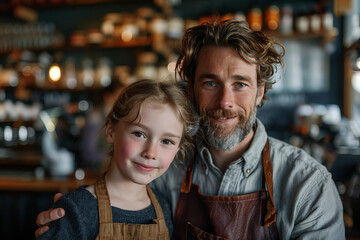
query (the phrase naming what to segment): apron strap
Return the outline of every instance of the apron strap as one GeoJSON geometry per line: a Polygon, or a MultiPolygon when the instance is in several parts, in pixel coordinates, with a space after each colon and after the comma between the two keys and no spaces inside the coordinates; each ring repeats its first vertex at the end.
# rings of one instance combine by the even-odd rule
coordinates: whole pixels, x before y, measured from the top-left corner
{"type": "Polygon", "coordinates": [[[101,240],[105,237],[113,236],[112,212],[111,205],[106,185],[105,178],[105,177],[100,178],[95,184],[95,193],[97,197],[98,201],[99,221],[99,236],[101,240]]]}
{"type": "Polygon", "coordinates": [[[197,155],[197,151],[196,148],[189,164],[183,180],[181,188],[181,192],[185,193],[189,193],[189,192],[191,188],[192,179],[193,171],[193,167],[196,155],[197,155]]]}
{"type": "Polygon", "coordinates": [[[267,210],[266,215],[264,221],[264,226],[269,227],[272,223],[276,222],[275,206],[273,198],[273,177],[272,179],[273,173],[272,164],[270,154],[270,150],[269,141],[267,138],[267,141],[262,153],[263,157],[263,162],[264,174],[267,186],[268,191],[270,196],[267,201],[266,206],[267,210]]]}
{"type": "Polygon", "coordinates": [[[163,213],[161,206],[156,196],[153,192],[149,185],[146,185],[147,191],[151,201],[154,207],[157,217],[157,221],[159,229],[159,234],[167,233],[168,236],[168,231],[163,213]]]}

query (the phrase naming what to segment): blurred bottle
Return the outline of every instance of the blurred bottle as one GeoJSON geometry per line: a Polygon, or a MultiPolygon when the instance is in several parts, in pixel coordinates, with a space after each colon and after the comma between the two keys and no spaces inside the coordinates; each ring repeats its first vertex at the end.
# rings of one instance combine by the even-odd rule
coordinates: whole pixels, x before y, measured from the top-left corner
{"type": "Polygon", "coordinates": [[[317,32],[321,31],[321,18],[320,9],[318,5],[315,5],[314,9],[310,12],[309,17],[309,23],[311,32],[317,32]]]}
{"type": "Polygon", "coordinates": [[[66,87],[70,89],[74,89],[78,86],[76,70],[75,61],[75,59],[71,58],[67,58],[65,62],[65,83],[66,87]]]}
{"type": "Polygon", "coordinates": [[[255,31],[261,31],[263,26],[263,20],[262,11],[261,9],[257,7],[254,7],[250,9],[247,15],[247,20],[251,29],[255,31]]]}
{"type": "Polygon", "coordinates": [[[267,29],[273,31],[277,30],[279,28],[280,22],[280,10],[278,6],[274,5],[269,5],[265,11],[265,24],[267,29]]]}
{"type": "Polygon", "coordinates": [[[91,58],[90,58],[87,57],[82,60],[82,69],[79,75],[79,79],[82,83],[82,86],[86,88],[89,88],[93,86],[94,84],[94,66],[93,66],[94,64],[91,58]]]}
{"type": "Polygon", "coordinates": [[[280,32],[285,35],[290,34],[293,32],[293,11],[291,6],[289,5],[284,5],[281,10],[281,15],[280,28],[280,32]]]}
{"type": "Polygon", "coordinates": [[[95,72],[95,86],[103,88],[104,87],[110,86],[110,85],[112,81],[112,70],[111,61],[109,58],[103,57],[98,60],[98,64],[96,69],[95,72]]]}
{"type": "Polygon", "coordinates": [[[151,19],[154,17],[155,13],[155,11],[151,8],[145,7],[141,7],[136,10],[136,25],[138,26],[139,32],[139,36],[142,37],[148,37],[149,35],[149,27],[151,19]]]}
{"type": "Polygon", "coordinates": [[[324,30],[332,30],[334,28],[333,25],[333,16],[332,12],[328,11],[326,11],[326,12],[322,14],[322,26],[324,30]]]}
{"type": "Polygon", "coordinates": [[[157,70],[156,65],[158,61],[158,56],[153,52],[144,52],[139,55],[137,62],[137,66],[135,70],[135,75],[137,79],[147,78],[150,79],[156,80],[157,78],[157,70]]]}
{"type": "Polygon", "coordinates": [[[301,33],[305,33],[309,31],[309,19],[306,13],[303,9],[300,9],[296,15],[295,18],[295,28],[297,32],[301,33]]]}

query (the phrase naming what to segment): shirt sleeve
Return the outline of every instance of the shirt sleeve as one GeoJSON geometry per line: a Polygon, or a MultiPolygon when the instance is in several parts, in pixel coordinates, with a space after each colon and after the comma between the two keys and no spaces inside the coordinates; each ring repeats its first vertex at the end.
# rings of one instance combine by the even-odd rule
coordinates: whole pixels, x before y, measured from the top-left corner
{"type": "MultiPolygon", "coordinates": [[[[64,196],[55,203],[54,208],[64,208],[65,212],[65,216],[60,219],[55,221],[50,224],[50,230],[39,237],[38,239],[42,240],[49,239],[53,240],[62,239],[67,239],[69,240],[74,239],[78,240],[83,239],[95,239],[97,235],[93,235],[96,230],[91,224],[88,224],[88,217],[85,218],[84,209],[81,205],[85,206],[88,204],[79,204],[70,197],[64,196]]],[[[92,209],[89,205],[87,209],[92,209]]]]}
{"type": "Polygon", "coordinates": [[[291,235],[291,239],[336,239],[338,240],[345,239],[345,231],[343,217],[343,207],[337,190],[330,173],[323,171],[318,171],[312,178],[307,187],[304,193],[297,203],[295,207],[297,214],[295,221],[293,230],[291,235]]]}

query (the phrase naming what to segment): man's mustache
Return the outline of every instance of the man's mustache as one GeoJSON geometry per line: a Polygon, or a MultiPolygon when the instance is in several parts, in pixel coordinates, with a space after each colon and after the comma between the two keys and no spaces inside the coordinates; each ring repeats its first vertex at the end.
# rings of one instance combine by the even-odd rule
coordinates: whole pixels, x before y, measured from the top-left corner
{"type": "Polygon", "coordinates": [[[218,108],[220,109],[210,110],[205,110],[203,115],[208,117],[215,118],[234,118],[239,117],[239,116],[238,112],[231,111],[231,110],[224,109],[218,108]]]}

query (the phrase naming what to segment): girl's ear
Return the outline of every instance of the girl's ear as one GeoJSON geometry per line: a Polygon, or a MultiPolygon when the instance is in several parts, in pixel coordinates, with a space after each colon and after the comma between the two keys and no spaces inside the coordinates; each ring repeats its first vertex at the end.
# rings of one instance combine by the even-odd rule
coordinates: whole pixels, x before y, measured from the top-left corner
{"type": "Polygon", "coordinates": [[[114,136],[113,138],[114,129],[113,127],[109,122],[106,126],[104,134],[105,134],[105,138],[107,142],[107,143],[112,144],[114,141],[114,136]]]}

